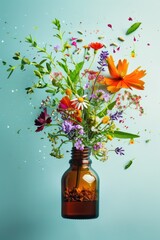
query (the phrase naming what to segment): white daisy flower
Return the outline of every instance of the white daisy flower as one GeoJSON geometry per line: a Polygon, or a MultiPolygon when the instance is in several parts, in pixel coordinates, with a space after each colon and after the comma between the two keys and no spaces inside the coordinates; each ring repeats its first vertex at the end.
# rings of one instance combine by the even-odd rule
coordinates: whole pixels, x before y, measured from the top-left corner
{"type": "Polygon", "coordinates": [[[83,110],[83,109],[88,107],[89,105],[89,101],[84,98],[88,95],[81,96],[83,97],[76,95],[76,98],[71,100],[72,104],[73,105],[78,109],[83,110]]]}

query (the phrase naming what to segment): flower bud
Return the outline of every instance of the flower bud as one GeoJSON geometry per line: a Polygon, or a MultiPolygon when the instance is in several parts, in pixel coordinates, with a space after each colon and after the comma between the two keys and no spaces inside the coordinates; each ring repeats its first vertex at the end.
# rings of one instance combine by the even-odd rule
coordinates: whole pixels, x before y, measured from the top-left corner
{"type": "Polygon", "coordinates": [[[129,144],[134,144],[134,139],[130,139],[129,144]]]}
{"type": "Polygon", "coordinates": [[[72,93],[71,89],[67,88],[69,89],[66,89],[65,93],[67,94],[65,95],[71,96],[72,94],[72,93]]]}
{"type": "Polygon", "coordinates": [[[110,118],[109,116],[105,116],[104,118],[103,116],[102,122],[103,124],[107,124],[109,122],[110,118]]]}
{"type": "Polygon", "coordinates": [[[111,140],[114,138],[110,135],[107,135],[108,140],[112,141],[111,140]]]}

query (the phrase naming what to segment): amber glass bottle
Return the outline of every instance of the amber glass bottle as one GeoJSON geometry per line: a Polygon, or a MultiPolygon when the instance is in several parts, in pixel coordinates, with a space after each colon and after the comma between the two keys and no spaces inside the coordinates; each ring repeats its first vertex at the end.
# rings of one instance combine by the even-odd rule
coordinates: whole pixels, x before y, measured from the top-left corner
{"type": "Polygon", "coordinates": [[[62,217],[66,218],[79,219],[84,219],[97,218],[99,214],[99,179],[97,173],[91,168],[90,151],[89,147],[85,147],[83,151],[76,150],[76,148],[72,148],[72,156],[70,162],[70,168],[63,174],[62,179],[62,217]]]}

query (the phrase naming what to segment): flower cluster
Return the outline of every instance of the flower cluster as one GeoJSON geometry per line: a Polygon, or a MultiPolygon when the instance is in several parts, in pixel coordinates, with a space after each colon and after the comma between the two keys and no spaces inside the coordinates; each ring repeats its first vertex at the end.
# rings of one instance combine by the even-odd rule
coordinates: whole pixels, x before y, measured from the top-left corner
{"type": "MultiPolygon", "coordinates": [[[[46,91],[47,95],[46,100],[42,100],[41,107],[41,112],[39,116],[34,122],[37,127],[36,132],[42,131],[47,126],[50,130],[48,134],[49,141],[51,141],[53,149],[51,155],[58,158],[62,157],[61,151],[64,144],[71,142],[74,147],[79,150],[83,150],[85,146],[90,147],[94,156],[98,159],[105,161],[108,156],[108,152],[112,150],[117,154],[124,155],[124,148],[118,146],[114,149],[108,149],[107,143],[115,138],[132,140],[140,135],[118,130],[120,129],[115,124],[123,122],[124,116],[124,112],[127,108],[132,106],[143,114],[143,109],[140,104],[141,96],[132,93],[133,88],[139,90],[144,90],[144,81],[141,79],[146,75],[146,71],[138,68],[128,74],[128,69],[129,63],[127,59],[119,60],[117,66],[113,57],[106,48],[104,43],[95,41],[84,45],[81,39],[74,37],[67,39],[61,29],[61,22],[57,18],[52,22],[56,33],[54,36],[60,43],[55,45],[49,53],[46,46],[42,49],[32,37],[28,36],[26,40],[32,48],[42,55],[41,62],[22,57],[20,53],[16,52],[13,58],[20,61],[20,69],[24,70],[27,64],[35,67],[34,71],[37,81],[32,86],[27,88],[27,93],[34,93],[35,89],[41,89],[46,91]],[[96,66],[96,70],[93,70],[94,63],[96,66]]],[[[8,70],[11,74],[16,67],[12,65],[8,70]]]]}

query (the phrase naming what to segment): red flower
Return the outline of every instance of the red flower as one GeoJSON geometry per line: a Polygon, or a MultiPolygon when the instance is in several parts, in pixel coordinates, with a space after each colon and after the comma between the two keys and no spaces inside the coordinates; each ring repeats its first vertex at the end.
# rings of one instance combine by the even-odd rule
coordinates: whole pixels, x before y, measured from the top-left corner
{"type": "Polygon", "coordinates": [[[104,47],[105,46],[101,43],[97,42],[93,42],[89,44],[89,48],[90,47],[92,48],[96,51],[104,47]]]}
{"type": "Polygon", "coordinates": [[[42,131],[43,130],[45,125],[50,124],[52,121],[51,117],[47,114],[47,110],[46,107],[42,113],[41,111],[41,113],[37,119],[35,121],[35,125],[38,126],[36,130],[36,132],[42,131]]]}

